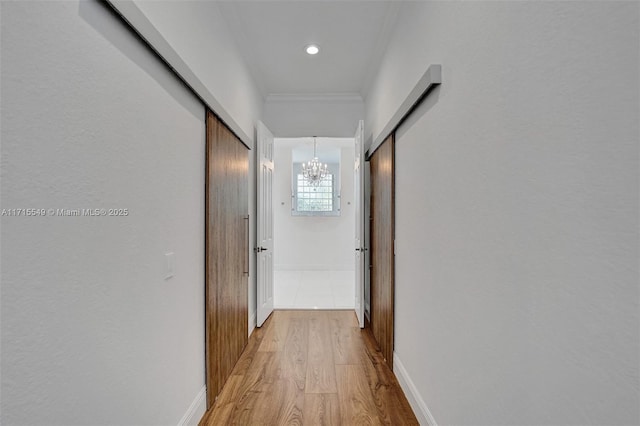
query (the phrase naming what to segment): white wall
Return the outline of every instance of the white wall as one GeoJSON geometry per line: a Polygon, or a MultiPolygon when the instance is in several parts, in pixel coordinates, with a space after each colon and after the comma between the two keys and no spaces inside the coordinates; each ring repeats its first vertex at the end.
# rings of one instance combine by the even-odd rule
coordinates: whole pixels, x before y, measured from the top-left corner
{"type": "MultiPolygon", "coordinates": [[[[204,385],[204,108],[148,49],[136,39],[104,4],[92,1],[59,2],[1,2],[2,49],[2,147],[1,208],[128,208],[128,217],[2,217],[1,423],[7,425],[61,424],[176,425],[199,395],[204,385]],[[164,280],[164,253],[175,252],[175,277],[164,280]]],[[[195,408],[193,422],[198,422],[202,405],[195,408]]]]}
{"type": "Polygon", "coordinates": [[[255,122],[260,118],[263,100],[247,66],[239,52],[218,5],[215,1],[157,1],[135,0],[135,3],[166,40],[249,137],[254,137],[255,122]]]}
{"type": "MultiPolygon", "coordinates": [[[[135,3],[171,46],[233,119],[254,142],[256,121],[261,118],[263,103],[262,97],[251,75],[250,70],[240,54],[217,2],[195,1],[144,1],[136,0],[135,3]]],[[[249,302],[249,326],[251,331],[255,323],[256,301],[256,281],[255,255],[250,257],[249,302]]],[[[255,190],[256,184],[255,149],[250,153],[249,200],[249,213],[252,218],[256,218],[256,203],[255,190]]],[[[253,220],[250,231],[250,247],[255,247],[256,224],[253,220]]]]}
{"type": "Polygon", "coordinates": [[[338,147],[341,152],[340,168],[341,198],[341,216],[318,217],[314,216],[291,216],[291,169],[292,147],[302,143],[310,143],[308,138],[292,138],[286,139],[276,138],[274,145],[274,184],[273,193],[274,215],[274,269],[279,270],[354,270],[354,241],[355,235],[354,186],[354,139],[318,138],[318,145],[338,147]],[[315,241],[311,247],[304,243],[309,240],[315,241]]]}
{"type": "Polygon", "coordinates": [[[290,138],[316,135],[320,136],[341,138],[346,137],[354,137],[358,121],[364,118],[364,104],[360,95],[313,95],[307,96],[285,95],[269,95],[265,101],[263,120],[276,137],[290,138]]]}
{"type": "Polygon", "coordinates": [[[443,83],[398,131],[396,166],[396,232],[397,236],[395,330],[396,369],[408,390],[414,384],[414,406],[425,423],[428,409],[438,424],[639,424],[638,187],[640,4],[636,2],[414,2],[403,5],[395,32],[367,103],[368,133],[376,135],[430,63],[443,64],[443,83]]]}

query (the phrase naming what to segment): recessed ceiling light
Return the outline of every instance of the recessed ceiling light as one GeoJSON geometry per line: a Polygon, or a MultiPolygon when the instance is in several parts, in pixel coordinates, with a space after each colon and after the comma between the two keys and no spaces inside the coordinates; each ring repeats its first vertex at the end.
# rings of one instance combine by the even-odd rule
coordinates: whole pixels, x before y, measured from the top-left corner
{"type": "Polygon", "coordinates": [[[312,55],[316,55],[319,51],[319,47],[316,45],[312,44],[307,46],[306,46],[305,50],[307,54],[312,55]]]}

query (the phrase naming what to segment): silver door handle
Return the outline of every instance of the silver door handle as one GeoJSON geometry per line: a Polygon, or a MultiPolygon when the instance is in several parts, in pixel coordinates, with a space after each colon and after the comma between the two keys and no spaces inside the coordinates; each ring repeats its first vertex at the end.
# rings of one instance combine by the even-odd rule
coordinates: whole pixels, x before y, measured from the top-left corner
{"type": "Polygon", "coordinates": [[[243,275],[247,275],[248,276],[250,272],[250,258],[249,260],[250,255],[249,250],[248,252],[250,241],[250,217],[251,216],[247,215],[243,218],[246,222],[244,223],[246,224],[245,228],[246,242],[246,247],[245,251],[246,255],[245,264],[243,268],[243,275]]]}

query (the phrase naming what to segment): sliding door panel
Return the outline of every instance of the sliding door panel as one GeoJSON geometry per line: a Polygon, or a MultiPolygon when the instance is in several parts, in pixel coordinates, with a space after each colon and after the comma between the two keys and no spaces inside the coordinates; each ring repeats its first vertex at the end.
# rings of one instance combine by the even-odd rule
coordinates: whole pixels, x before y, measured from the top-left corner
{"type": "Polygon", "coordinates": [[[206,184],[206,290],[207,405],[209,409],[225,383],[247,342],[248,322],[248,227],[249,223],[248,212],[248,150],[232,132],[212,113],[207,111],[206,184]]]}
{"type": "Polygon", "coordinates": [[[392,368],[393,359],[394,295],[394,139],[392,134],[380,146],[373,154],[370,160],[371,180],[371,275],[370,302],[371,330],[380,347],[387,364],[392,368]]]}

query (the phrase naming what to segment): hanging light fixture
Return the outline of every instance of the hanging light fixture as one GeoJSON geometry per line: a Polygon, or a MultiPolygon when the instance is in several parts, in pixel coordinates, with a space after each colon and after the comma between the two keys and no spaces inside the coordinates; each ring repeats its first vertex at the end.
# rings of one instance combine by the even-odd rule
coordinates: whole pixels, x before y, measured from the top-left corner
{"type": "Polygon", "coordinates": [[[321,181],[327,176],[328,172],[328,168],[327,164],[320,163],[317,156],[316,151],[317,145],[316,138],[314,135],[314,150],[313,159],[307,162],[302,164],[302,169],[303,177],[313,186],[318,186],[321,181]]]}

